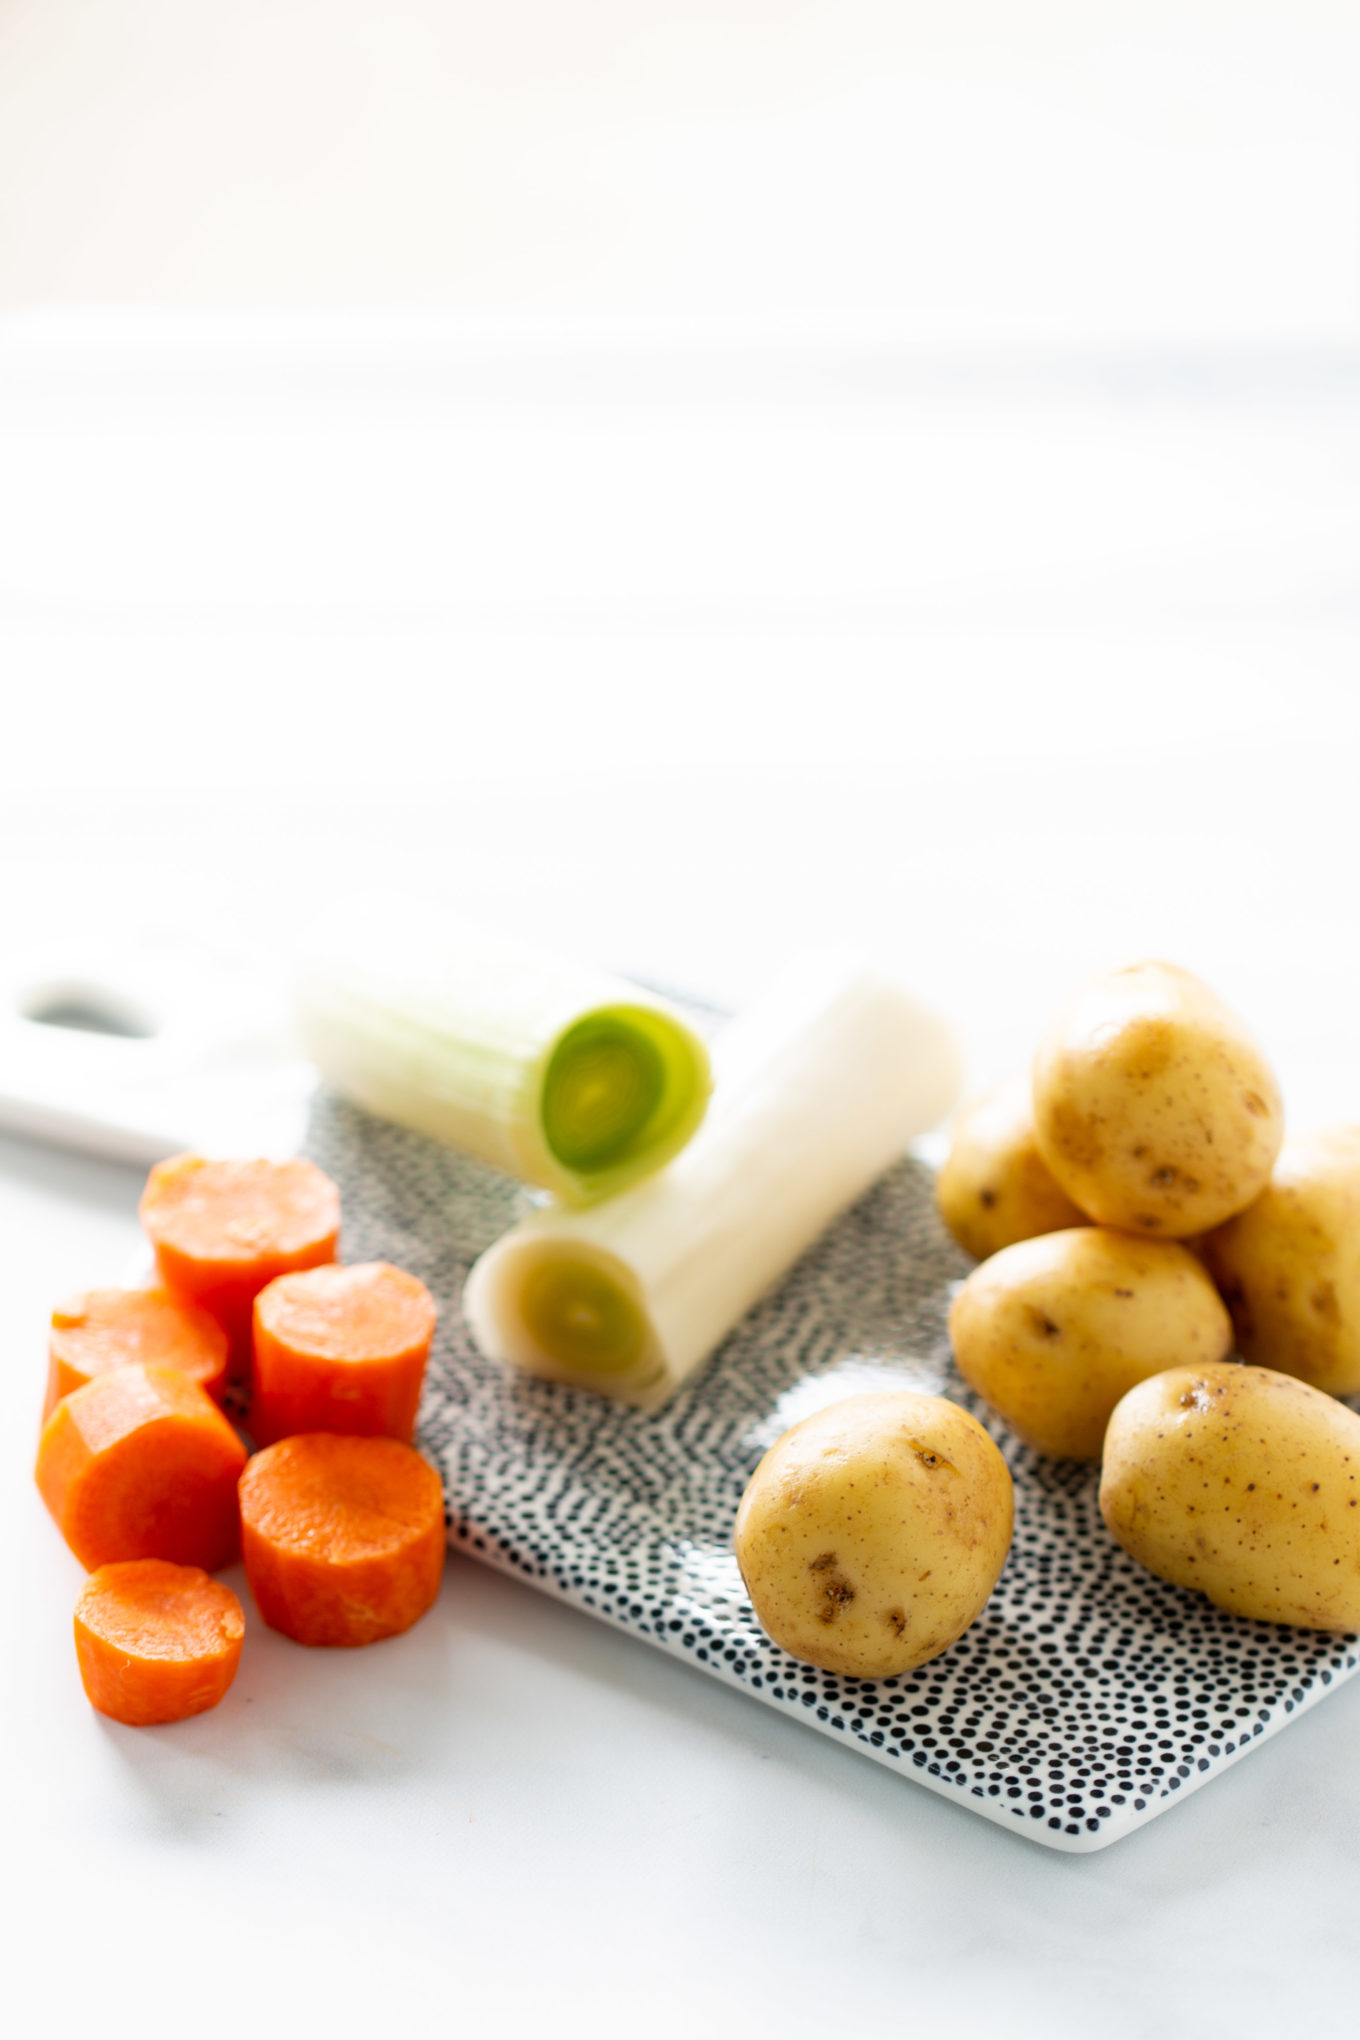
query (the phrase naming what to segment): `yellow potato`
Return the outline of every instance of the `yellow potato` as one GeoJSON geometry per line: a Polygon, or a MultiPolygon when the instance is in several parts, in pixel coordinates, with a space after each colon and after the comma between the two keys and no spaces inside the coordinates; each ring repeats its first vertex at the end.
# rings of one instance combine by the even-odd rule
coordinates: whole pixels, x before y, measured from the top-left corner
{"type": "Polygon", "coordinates": [[[1360,1630],[1360,1417],[1328,1396],[1289,1376],[1250,1365],[1223,1363],[1212,1367],[1170,1370],[1137,1386],[1119,1403],[1108,1426],[1099,1503],[1107,1526],[1123,1548],[1158,1577],[1201,1592],[1228,1612],[1265,1621],[1329,1630],[1360,1630]]]}
{"type": "Polygon", "coordinates": [[[735,1553],[757,1617],[767,1634],[791,1655],[830,1671],[860,1677],[893,1676],[937,1657],[971,1625],[989,1598],[1009,1550],[1013,1521],[1013,1483],[999,1450],[972,1416],[944,1398],[903,1390],[850,1397],[797,1423],[766,1453],[747,1486],[736,1520],[735,1553]]]}
{"type": "Polygon", "coordinates": [[[1131,1386],[1175,1363],[1194,1365],[1220,1360],[1232,1348],[1229,1314],[1200,1262],[1181,1245],[1090,1226],[1054,1233],[1009,1247],[979,1266],[965,1282],[950,1309],[950,1335],[959,1372],[1028,1444],[1056,1457],[1099,1459],[1109,1414],[1131,1386]]]}
{"type": "Polygon", "coordinates": [[[1287,1140],[1267,1188],[1248,1208],[1208,1235],[1200,1248],[1232,1314],[1239,1350],[1250,1361],[1300,1378],[1335,1396],[1360,1393],[1360,1127],[1350,1126],[1287,1140]]]}
{"type": "Polygon", "coordinates": [[[936,1179],[936,1201],[944,1223],[964,1250],[979,1261],[1020,1240],[1087,1223],[1086,1216],[1058,1185],[1040,1153],[1034,1129],[1030,1079],[1025,1074],[1010,1079],[964,1108],[954,1123],[949,1154],[936,1179]]]}
{"type": "Polygon", "coordinates": [[[1104,1224],[1169,1239],[1206,1231],[1244,1208],[1266,1185],[1283,1136],[1282,1102],[1274,1074],[1246,1027],[1202,982],[1175,966],[1150,961],[1099,978],[1080,991],[1054,1022],[1035,1059],[1033,1092],[1036,1132],[1042,1153],[1057,1180],[1082,1209],[1104,1224]]]}

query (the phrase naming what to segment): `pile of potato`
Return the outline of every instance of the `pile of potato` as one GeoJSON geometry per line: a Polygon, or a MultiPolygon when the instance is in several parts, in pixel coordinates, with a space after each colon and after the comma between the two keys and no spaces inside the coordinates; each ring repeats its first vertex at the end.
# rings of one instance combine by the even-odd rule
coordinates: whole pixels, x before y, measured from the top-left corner
{"type": "Polygon", "coordinates": [[[1239,1019],[1187,971],[1147,962],[1090,983],[1058,1014],[1035,1058],[1031,1084],[1010,1083],[961,1115],[936,1194],[945,1223],[980,1264],[956,1296],[949,1325],[959,1372],[1026,1442],[1045,1454],[1101,1460],[1100,1508],[1116,1540],[1150,1570],[1240,1615],[1322,1629],[1360,1629],[1360,1418],[1334,1398],[1360,1393],[1360,1127],[1285,1141],[1280,1089],[1262,1051],[1239,1019]]]}
{"type": "MultiPolygon", "coordinates": [[[[1015,1079],[961,1114],[936,1194],[949,1230],[980,1264],[956,1295],[949,1324],[959,1372],[1023,1440],[1044,1454],[1101,1461],[1100,1507],[1113,1537],[1149,1570],[1239,1615],[1319,1629],[1360,1630],[1360,1418],[1335,1398],[1360,1392],[1360,1126],[1285,1142],[1280,1087],[1250,1033],[1201,981],[1169,964],[1144,963],[1092,982],[1055,1019],[1028,1078],[1015,1079]]],[[[752,1474],[736,1520],[734,1551],[761,1627],[791,1654],[833,1672],[889,1677],[935,1658],[970,1626],[991,1596],[1012,1539],[1013,1489],[1006,1461],[981,1425],[949,1399],[905,1392],[852,1397],[794,1425],[752,1474]]]]}

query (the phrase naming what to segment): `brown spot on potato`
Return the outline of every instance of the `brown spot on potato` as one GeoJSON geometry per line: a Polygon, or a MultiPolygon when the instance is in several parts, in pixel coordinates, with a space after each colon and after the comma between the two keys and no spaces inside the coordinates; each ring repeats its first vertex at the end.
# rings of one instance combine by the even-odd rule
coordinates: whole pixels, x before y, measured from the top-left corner
{"type": "Polygon", "coordinates": [[[832,1624],[855,1597],[855,1591],[847,1579],[838,1573],[829,1570],[835,1563],[835,1553],[824,1553],[810,1563],[809,1570],[825,1576],[820,1580],[820,1600],[816,1610],[818,1618],[823,1624],[832,1624]]]}
{"type": "Polygon", "coordinates": [[[919,1461],[930,1471],[940,1470],[956,1474],[958,1469],[933,1447],[915,1438],[908,1438],[906,1442],[919,1461]]]}
{"type": "Polygon", "coordinates": [[[1026,1311],[1031,1327],[1038,1335],[1046,1339],[1051,1339],[1060,1336],[1060,1326],[1043,1311],[1035,1305],[1026,1305],[1026,1311]]]}
{"type": "Polygon", "coordinates": [[[818,1619],[825,1624],[833,1623],[840,1614],[855,1598],[855,1590],[844,1577],[831,1571],[837,1562],[835,1553],[828,1550],[809,1562],[809,1570],[814,1573],[828,1575],[821,1582],[821,1599],[817,1611],[818,1619]]]}
{"type": "Polygon", "coordinates": [[[1092,1170],[1099,1166],[1102,1155],[1102,1144],[1095,1131],[1096,1118],[1075,1109],[1061,1094],[1051,1098],[1047,1118],[1047,1135],[1052,1144],[1076,1166],[1092,1170]]]}
{"type": "Polygon", "coordinates": [[[1267,1106],[1257,1093],[1248,1090],[1244,1095],[1243,1102],[1248,1112],[1255,1116],[1267,1116],[1267,1106]]]}
{"type": "Polygon", "coordinates": [[[905,1633],[906,1625],[905,1613],[900,1609],[893,1609],[887,1612],[885,1619],[896,1636],[900,1637],[905,1633]]]}
{"type": "Polygon", "coordinates": [[[839,1576],[827,1578],[824,1584],[821,1608],[818,1612],[821,1622],[828,1624],[834,1621],[839,1615],[855,1599],[854,1590],[847,1581],[839,1576]]]}
{"type": "Polygon", "coordinates": [[[1311,1307],[1328,1325],[1337,1326],[1340,1321],[1340,1312],[1334,1285],[1330,1282],[1321,1282],[1310,1298],[1311,1307]]]}
{"type": "Polygon", "coordinates": [[[997,1202],[997,1193],[990,1188],[985,1187],[978,1192],[980,1203],[984,1209],[989,1210],[993,1209],[997,1202]]]}

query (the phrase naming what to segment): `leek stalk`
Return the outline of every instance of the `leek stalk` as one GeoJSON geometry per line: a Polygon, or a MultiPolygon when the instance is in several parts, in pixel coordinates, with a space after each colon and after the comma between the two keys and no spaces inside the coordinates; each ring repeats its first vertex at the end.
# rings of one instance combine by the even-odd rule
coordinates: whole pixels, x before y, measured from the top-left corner
{"type": "Polygon", "coordinates": [[[661,1173],[586,1211],[541,1210],[518,1225],[477,1260],[464,1289],[464,1312],[477,1344],[489,1357],[650,1410],[665,1401],[796,1259],[922,1133],[943,1119],[957,1098],[960,1064],[949,1028],[896,983],[851,958],[820,953],[799,960],[757,1005],[729,1025],[715,1047],[716,1088],[709,1116],[691,1143],[661,1173]]]}
{"type": "Polygon", "coordinates": [[[309,935],[296,983],[296,1010],[303,1046],[335,1089],[372,1112],[470,1153],[572,1205],[614,1193],[665,1163],[683,1147],[703,1118],[711,1083],[707,1048],[689,1024],[663,1001],[632,985],[481,928],[435,905],[396,894],[369,892],[324,915],[309,935]]]}

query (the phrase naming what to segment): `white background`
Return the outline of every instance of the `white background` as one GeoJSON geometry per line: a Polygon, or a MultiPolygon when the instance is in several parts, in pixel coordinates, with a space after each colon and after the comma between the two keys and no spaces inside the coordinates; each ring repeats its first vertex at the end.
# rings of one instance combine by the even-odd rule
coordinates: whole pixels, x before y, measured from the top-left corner
{"type": "Polygon", "coordinates": [[[1348,0],[797,0],[443,0],[235,0],[4,0],[0,8],[0,301],[340,304],[821,317],[830,309],[901,318],[922,338],[1352,336],[1357,311],[1355,105],[1360,92],[1360,24],[1348,0]]]}
{"type": "MultiPolygon", "coordinates": [[[[1254,1021],[1278,1063],[1295,1124],[1360,1115],[1355,792],[1360,716],[1357,17],[1326,6],[871,7],[240,6],[0,1],[0,563],[0,933],[6,969],[34,948],[186,938],[276,972],[312,902],[377,872],[649,976],[738,1001],[793,942],[833,934],[871,942],[956,1016],[979,1081],[1024,1059],[1049,1008],[1101,963],[1160,952],[1203,972],[1254,1021]]],[[[120,1278],[137,1243],[133,1172],[0,1140],[0,1329],[13,1421],[3,1428],[12,1646],[4,1692],[6,1992],[33,1994],[22,2030],[366,2032],[389,2019],[523,2031],[766,2032],[839,2020],[873,2033],[1253,2036],[1337,2021],[1355,1999],[1360,1693],[1347,1687],[1211,1787],[1104,1855],[1063,1859],[1006,1834],[519,1586],[455,1561],[440,1608],[407,1638],[340,1660],[251,1629],[240,1679],[215,1716],[139,1735],[93,1718],[76,1683],[68,1619],[79,1576],[29,1483],[47,1310],[66,1289],[120,1278]]]]}

